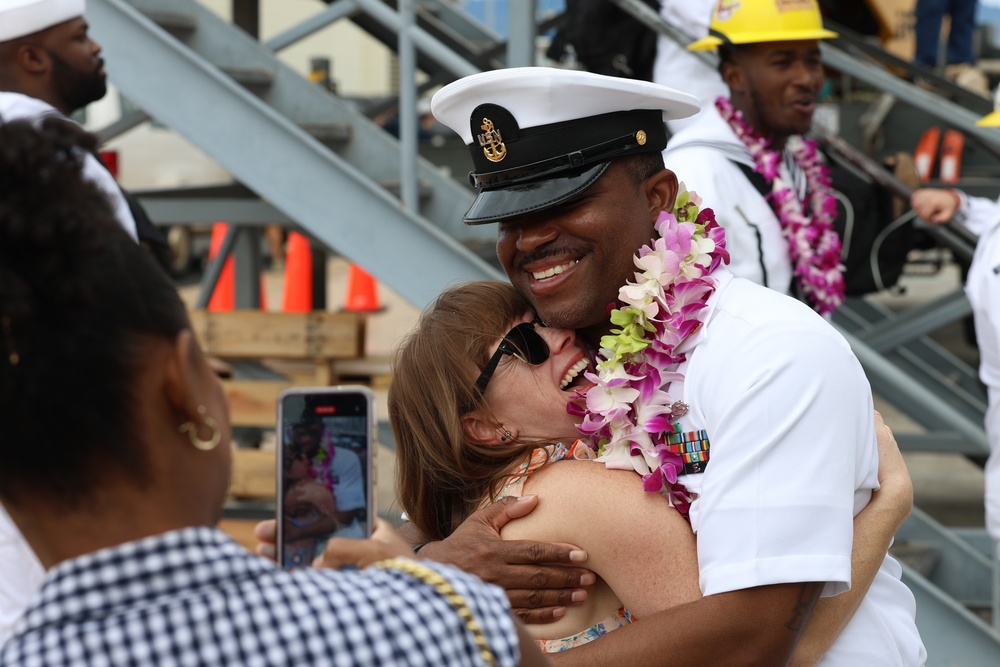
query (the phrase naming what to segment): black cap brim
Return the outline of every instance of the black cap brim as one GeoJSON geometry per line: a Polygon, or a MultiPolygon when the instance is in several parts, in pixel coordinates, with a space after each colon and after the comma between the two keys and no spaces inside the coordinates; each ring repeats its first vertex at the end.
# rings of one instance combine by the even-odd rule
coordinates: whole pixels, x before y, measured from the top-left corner
{"type": "Polygon", "coordinates": [[[608,168],[611,162],[603,162],[578,173],[499,189],[481,191],[462,220],[467,224],[472,225],[492,223],[507,219],[540,211],[556,206],[570,200],[584,191],[600,178],[608,168]]]}

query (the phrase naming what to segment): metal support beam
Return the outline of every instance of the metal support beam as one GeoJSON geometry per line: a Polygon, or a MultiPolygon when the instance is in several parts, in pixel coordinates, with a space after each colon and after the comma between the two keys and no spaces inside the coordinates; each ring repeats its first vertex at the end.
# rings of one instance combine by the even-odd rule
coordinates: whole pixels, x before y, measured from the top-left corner
{"type": "MultiPolygon", "coordinates": [[[[454,73],[458,77],[462,77],[477,73],[481,70],[449,49],[435,38],[419,28],[414,28],[412,37],[416,45],[423,53],[454,73]]],[[[402,23],[399,14],[378,0],[355,0],[365,13],[373,18],[386,27],[398,33],[402,28],[402,23]]]]}
{"type": "Polygon", "coordinates": [[[535,21],[536,5],[535,0],[521,0],[508,3],[508,24],[507,67],[526,67],[535,65],[535,51],[536,25],[535,21]]]}
{"type": "Polygon", "coordinates": [[[261,234],[259,229],[248,228],[242,230],[237,239],[233,253],[234,259],[234,303],[236,309],[259,309],[261,301],[260,295],[261,283],[260,277],[261,271],[260,242],[261,234]]]}
{"type": "MultiPolygon", "coordinates": [[[[929,337],[922,336],[884,352],[887,362],[895,365],[909,376],[909,381],[921,384],[937,396],[938,401],[949,404],[974,425],[982,423],[986,407],[986,396],[975,370],[967,363],[929,337]]],[[[885,306],[866,298],[850,298],[835,312],[833,320],[837,326],[843,327],[860,338],[874,327],[893,322],[898,316],[885,306]]],[[[953,426],[932,418],[913,405],[892,386],[881,387],[885,397],[906,412],[917,422],[934,431],[950,431],[953,426]]],[[[965,446],[957,443],[945,450],[968,452],[965,446]]]]}
{"type": "Polygon", "coordinates": [[[398,40],[400,92],[398,113],[400,133],[400,170],[401,198],[404,206],[411,211],[418,212],[417,161],[418,150],[416,97],[416,51],[414,41],[414,34],[416,27],[414,0],[398,0],[398,8],[402,24],[398,40]]]}
{"type": "Polygon", "coordinates": [[[987,606],[991,605],[992,561],[982,554],[919,508],[915,506],[911,514],[896,533],[896,541],[923,543],[933,543],[938,550],[938,560],[928,578],[931,582],[956,600],[966,605],[987,606]]]}
{"type": "Polygon", "coordinates": [[[358,4],[353,0],[337,0],[321,12],[290,28],[263,43],[264,47],[273,52],[278,52],[319,31],[338,20],[356,15],[359,11],[358,4]]]}
{"type": "Polygon", "coordinates": [[[878,351],[887,351],[934,331],[951,322],[965,317],[971,314],[972,308],[963,290],[959,289],[936,299],[907,310],[895,318],[876,325],[864,332],[859,334],[859,338],[878,351]]]}
{"type": "Polygon", "coordinates": [[[232,252],[239,234],[239,227],[235,225],[229,225],[225,236],[216,255],[210,262],[203,275],[199,293],[195,305],[196,309],[203,309],[207,307],[216,286],[226,260],[232,252]]]}
{"type": "Polygon", "coordinates": [[[104,144],[151,119],[149,115],[142,110],[137,109],[122,116],[114,122],[95,132],[101,145],[104,144]]]}
{"type": "Polygon", "coordinates": [[[918,628],[928,653],[927,667],[952,667],[957,664],[966,667],[994,667],[1000,663],[1000,636],[981,620],[956,602],[906,564],[902,564],[902,580],[913,593],[916,601],[916,619],[918,628]]]}
{"type": "Polygon", "coordinates": [[[259,0],[232,0],[232,16],[233,24],[243,29],[251,36],[256,39],[259,38],[260,26],[260,9],[259,0]]]}
{"type": "Polygon", "coordinates": [[[900,450],[908,452],[931,452],[938,453],[945,452],[976,456],[981,456],[981,449],[966,442],[959,433],[952,431],[937,431],[928,433],[913,434],[909,433],[896,433],[895,437],[899,446],[900,450]]]}
{"type": "Polygon", "coordinates": [[[874,392],[884,396],[899,407],[904,407],[908,415],[933,430],[948,428],[958,433],[972,451],[984,455],[989,453],[989,447],[981,423],[976,423],[967,418],[952,406],[940,400],[939,396],[921,384],[913,381],[912,377],[905,373],[853,334],[838,326],[838,330],[845,336],[865,370],[874,392]]]}
{"type": "Polygon", "coordinates": [[[209,198],[193,197],[178,199],[155,196],[142,196],[138,199],[151,218],[159,225],[208,223],[217,220],[225,220],[234,224],[259,226],[273,223],[288,226],[294,223],[291,218],[268,202],[260,200],[233,198],[209,198]]]}

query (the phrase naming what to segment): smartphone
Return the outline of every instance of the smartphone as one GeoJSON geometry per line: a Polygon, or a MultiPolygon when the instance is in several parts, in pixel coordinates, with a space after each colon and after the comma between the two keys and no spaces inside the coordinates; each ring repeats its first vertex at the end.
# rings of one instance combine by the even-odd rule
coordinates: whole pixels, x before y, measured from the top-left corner
{"type": "Polygon", "coordinates": [[[332,387],[288,389],[279,395],[277,409],[278,450],[277,455],[277,548],[282,568],[291,569],[309,566],[324,550],[328,540],[333,537],[365,538],[370,535],[375,519],[374,492],[374,445],[375,406],[373,393],[365,386],[337,386],[332,387]]]}

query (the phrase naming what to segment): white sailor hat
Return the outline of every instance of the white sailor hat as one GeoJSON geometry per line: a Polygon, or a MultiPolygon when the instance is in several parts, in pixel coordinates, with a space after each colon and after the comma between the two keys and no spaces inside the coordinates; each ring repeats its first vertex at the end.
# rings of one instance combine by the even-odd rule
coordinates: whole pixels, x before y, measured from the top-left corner
{"type": "Polygon", "coordinates": [[[0,0],[0,43],[35,33],[71,19],[83,16],[85,9],[85,0],[0,0]]]}
{"type": "Polygon", "coordinates": [[[470,149],[474,166],[469,178],[480,194],[464,217],[465,224],[483,224],[552,207],[572,198],[593,184],[615,158],[634,154],[662,152],[666,144],[665,120],[684,118],[700,111],[698,98],[667,87],[643,81],[599,75],[587,72],[543,67],[526,67],[497,70],[468,76],[442,88],[432,97],[432,113],[438,120],[458,133],[470,149]]]}

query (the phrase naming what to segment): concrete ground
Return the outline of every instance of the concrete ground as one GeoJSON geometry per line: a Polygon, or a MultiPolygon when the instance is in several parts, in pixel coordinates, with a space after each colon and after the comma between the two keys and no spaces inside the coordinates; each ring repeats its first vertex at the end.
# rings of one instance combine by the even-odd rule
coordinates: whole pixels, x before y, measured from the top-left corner
{"type": "MultiPolygon", "coordinates": [[[[980,468],[960,454],[903,453],[913,479],[916,504],[946,525],[983,527],[983,474],[980,468]]],[[[415,325],[419,311],[386,286],[378,283],[378,297],[384,310],[368,315],[366,355],[375,367],[388,368],[389,356],[395,342],[415,325]]],[[[961,284],[958,268],[952,264],[946,264],[940,271],[918,270],[901,278],[904,292],[882,294],[875,298],[895,310],[903,309],[957,289],[961,284]]],[[[392,482],[394,475],[394,453],[390,448],[381,446],[378,459],[379,478],[378,501],[380,513],[397,521],[399,513],[392,482]]],[[[347,297],[348,262],[340,258],[332,258],[328,265],[328,309],[338,311],[347,297]]],[[[978,361],[977,349],[967,343],[960,326],[956,324],[934,334],[936,339],[974,366],[978,361]]],[[[876,405],[895,432],[910,432],[921,429],[894,406],[876,396],[876,405]]],[[[264,277],[267,301],[271,309],[280,308],[284,280],[279,271],[268,271],[264,277]]],[[[379,414],[383,419],[387,413],[385,388],[375,388],[379,414]]],[[[182,288],[182,295],[192,304],[197,294],[197,286],[182,288]]]]}

